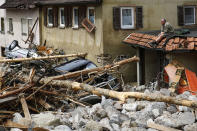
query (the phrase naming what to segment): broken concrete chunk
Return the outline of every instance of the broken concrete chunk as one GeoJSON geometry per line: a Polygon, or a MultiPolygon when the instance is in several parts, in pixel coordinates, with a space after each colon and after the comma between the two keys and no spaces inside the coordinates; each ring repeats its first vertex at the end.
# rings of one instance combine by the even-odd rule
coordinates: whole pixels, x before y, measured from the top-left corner
{"type": "Polygon", "coordinates": [[[11,128],[11,130],[9,131],[23,131],[21,129],[15,128],[11,128]]]}
{"type": "Polygon", "coordinates": [[[40,114],[34,114],[30,116],[32,116],[32,120],[35,124],[36,127],[43,127],[52,125],[56,126],[54,125],[61,125],[60,120],[60,118],[55,115],[51,112],[44,112],[40,114]]]}
{"type": "Polygon", "coordinates": [[[55,126],[54,131],[73,131],[70,129],[71,128],[65,125],[60,125],[56,127],[55,126]]]}
{"type": "Polygon", "coordinates": [[[197,123],[195,123],[188,125],[184,126],[184,131],[197,131],[197,123]]]}
{"type": "Polygon", "coordinates": [[[178,111],[176,107],[174,106],[169,106],[168,108],[167,106],[167,111],[171,113],[172,114],[177,112],[178,111]]]}
{"type": "Polygon", "coordinates": [[[152,112],[154,117],[157,118],[159,115],[160,117],[161,111],[160,113],[159,109],[153,109],[152,112]]]}

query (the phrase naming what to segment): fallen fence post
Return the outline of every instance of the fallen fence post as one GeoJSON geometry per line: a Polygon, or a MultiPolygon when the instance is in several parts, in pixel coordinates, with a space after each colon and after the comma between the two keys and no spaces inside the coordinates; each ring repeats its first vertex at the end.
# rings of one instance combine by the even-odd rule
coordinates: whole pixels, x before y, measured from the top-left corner
{"type": "Polygon", "coordinates": [[[1,58],[0,63],[15,62],[32,61],[30,60],[43,60],[50,59],[61,58],[72,57],[76,57],[81,56],[79,57],[84,57],[88,54],[86,53],[78,53],[80,54],[75,54],[61,55],[50,56],[38,57],[25,58],[21,58],[9,59],[2,59],[1,58]]]}

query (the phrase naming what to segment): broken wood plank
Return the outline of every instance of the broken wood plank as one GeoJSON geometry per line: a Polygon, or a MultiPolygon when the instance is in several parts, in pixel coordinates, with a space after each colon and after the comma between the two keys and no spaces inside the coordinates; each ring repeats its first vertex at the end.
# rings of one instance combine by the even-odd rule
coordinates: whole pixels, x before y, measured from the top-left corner
{"type": "Polygon", "coordinates": [[[4,124],[3,126],[7,128],[14,128],[27,129],[28,127],[17,123],[10,121],[12,120],[7,120],[4,124]]]}
{"type": "Polygon", "coordinates": [[[45,109],[49,110],[55,108],[53,106],[47,103],[47,102],[40,98],[38,101],[38,103],[44,107],[45,109]]]}
{"type": "Polygon", "coordinates": [[[0,60],[0,63],[15,62],[31,61],[34,60],[41,60],[52,59],[59,58],[74,57],[80,57],[78,56],[83,57],[84,57],[88,54],[86,53],[80,53],[78,54],[74,54],[62,55],[48,56],[41,57],[37,57],[33,58],[35,57],[29,58],[20,58],[10,59],[6,59],[0,60]]]}
{"type": "Polygon", "coordinates": [[[117,67],[133,62],[136,62],[140,60],[139,57],[134,56],[134,57],[120,61],[110,65],[107,65],[103,67],[98,67],[96,68],[83,70],[70,73],[69,73],[62,75],[51,77],[49,77],[49,79],[58,80],[62,79],[66,79],[81,76],[79,75],[84,75],[89,73],[92,72],[97,72],[95,71],[99,72],[103,71],[107,69],[109,69],[114,67],[118,68],[117,67]]]}
{"type": "Polygon", "coordinates": [[[7,102],[12,101],[17,99],[17,97],[12,96],[14,97],[10,96],[12,97],[8,97],[6,98],[0,99],[0,104],[7,102]]]}
{"type": "Polygon", "coordinates": [[[33,111],[37,113],[40,113],[38,110],[29,105],[28,104],[28,108],[33,111]]]}
{"type": "MultiPolygon", "coordinates": [[[[172,97],[161,95],[157,95],[152,93],[148,94],[137,92],[120,92],[112,90],[100,88],[97,88],[93,86],[81,83],[65,80],[64,81],[60,80],[52,80],[49,85],[54,86],[56,86],[68,88],[74,90],[83,90],[94,94],[99,96],[103,95],[108,96],[110,97],[119,99],[121,101],[125,102],[127,98],[134,98],[146,100],[150,101],[165,102],[167,103],[179,105],[186,106],[194,108],[197,108],[197,101],[188,100],[182,99],[178,99],[174,97],[172,97]]],[[[47,83],[48,81],[48,79],[43,79],[39,82],[42,84],[47,83]]]]}
{"type": "Polygon", "coordinates": [[[154,123],[155,122],[147,122],[147,126],[150,128],[156,129],[162,131],[182,131],[180,130],[168,127],[154,123]]]}
{"type": "Polygon", "coordinates": [[[25,117],[26,118],[30,120],[31,120],[31,116],[29,110],[25,99],[24,94],[20,94],[19,97],[20,97],[20,101],[22,106],[25,117]]]}
{"type": "Polygon", "coordinates": [[[17,112],[10,111],[6,111],[0,110],[0,114],[13,114],[17,112]]]}

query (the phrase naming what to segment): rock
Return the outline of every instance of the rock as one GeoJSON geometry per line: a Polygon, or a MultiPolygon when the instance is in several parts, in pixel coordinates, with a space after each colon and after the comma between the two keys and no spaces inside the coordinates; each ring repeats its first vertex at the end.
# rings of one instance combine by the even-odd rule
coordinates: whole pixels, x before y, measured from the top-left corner
{"type": "Polygon", "coordinates": [[[152,112],[155,118],[158,118],[156,117],[160,116],[161,112],[160,113],[159,109],[153,109],[152,112]]]}
{"type": "Polygon", "coordinates": [[[107,108],[105,108],[106,114],[107,112],[108,117],[112,116],[114,114],[119,114],[121,112],[117,110],[112,106],[107,106],[107,108]]]}
{"type": "Polygon", "coordinates": [[[103,109],[99,109],[98,111],[97,109],[96,116],[97,116],[101,118],[103,118],[107,117],[107,112],[103,109]]]}
{"type": "Polygon", "coordinates": [[[174,106],[169,106],[168,108],[167,106],[167,111],[171,113],[172,114],[177,112],[178,111],[176,107],[174,106]]]}
{"type": "Polygon", "coordinates": [[[188,125],[184,126],[184,131],[197,131],[197,123],[195,123],[188,125]]]}
{"type": "Polygon", "coordinates": [[[152,128],[148,128],[147,131],[160,131],[152,128]]]}
{"type": "Polygon", "coordinates": [[[136,111],[139,111],[145,108],[145,106],[143,105],[137,105],[136,111]]]}
{"type": "Polygon", "coordinates": [[[152,111],[141,111],[137,112],[137,118],[135,122],[137,123],[139,127],[147,127],[147,120],[152,119],[153,119],[153,116],[152,111]]]}
{"type": "Polygon", "coordinates": [[[55,126],[54,131],[73,131],[70,129],[71,128],[65,125],[60,125],[56,127],[55,126]]]}
{"type": "Polygon", "coordinates": [[[113,129],[113,131],[120,131],[120,126],[118,124],[112,123],[111,125],[113,129]]]}
{"type": "Polygon", "coordinates": [[[86,125],[84,129],[84,131],[102,131],[103,127],[97,122],[93,121],[89,121],[86,125]]]}
{"type": "Polygon", "coordinates": [[[182,112],[187,112],[191,111],[191,108],[184,106],[180,106],[179,105],[178,110],[182,112]]]}
{"type": "Polygon", "coordinates": [[[127,120],[123,122],[121,126],[122,128],[127,127],[127,128],[131,127],[131,120],[127,120]]]}
{"type": "Polygon", "coordinates": [[[113,106],[114,105],[114,101],[111,99],[106,99],[103,95],[102,98],[101,104],[104,109],[105,109],[109,106],[113,106]]]}
{"type": "Polygon", "coordinates": [[[35,124],[35,126],[40,127],[42,127],[54,125],[54,126],[61,125],[60,120],[60,118],[55,115],[51,112],[43,112],[43,113],[30,115],[32,116],[32,120],[35,124]]]}
{"type": "Polygon", "coordinates": [[[115,101],[114,107],[118,110],[122,110],[122,102],[118,101],[116,103],[115,101]]]}
{"type": "Polygon", "coordinates": [[[21,129],[15,128],[11,128],[11,130],[9,131],[23,131],[21,129]]]}
{"type": "Polygon", "coordinates": [[[190,95],[188,99],[190,100],[197,101],[197,97],[194,95],[190,95]]]}
{"type": "Polygon", "coordinates": [[[109,119],[107,118],[102,119],[100,122],[99,122],[101,126],[106,128],[112,131],[113,130],[111,126],[110,125],[109,119]]]}
{"type": "Polygon", "coordinates": [[[125,127],[120,130],[122,131],[148,131],[144,128],[140,127],[135,127],[127,128],[125,127]]]}
{"type": "Polygon", "coordinates": [[[134,103],[136,99],[134,98],[128,98],[126,101],[126,103],[134,103]]]}
{"type": "Polygon", "coordinates": [[[21,113],[15,113],[14,115],[13,122],[17,122],[16,123],[24,125],[29,127],[30,126],[32,121],[28,119],[24,118],[19,114],[21,113]]]}
{"type": "Polygon", "coordinates": [[[160,92],[162,95],[169,96],[170,96],[170,90],[166,89],[167,88],[162,88],[161,90],[160,88],[160,92]]]}
{"type": "Polygon", "coordinates": [[[195,122],[195,117],[193,113],[191,112],[183,112],[185,113],[180,113],[180,114],[178,118],[178,123],[179,121],[182,125],[186,125],[191,124],[195,122]]]}
{"type": "Polygon", "coordinates": [[[155,123],[156,123],[167,126],[175,128],[190,124],[194,123],[195,122],[195,118],[194,114],[190,113],[192,112],[187,112],[181,113],[183,112],[178,113],[178,112],[171,115],[169,114],[164,114],[161,116],[155,119],[155,123]]]}
{"type": "Polygon", "coordinates": [[[129,104],[123,104],[123,109],[125,109],[127,111],[136,111],[137,107],[137,104],[135,103],[131,103],[129,104]]]}
{"type": "Polygon", "coordinates": [[[136,91],[142,91],[146,89],[145,85],[141,85],[141,86],[136,87],[136,91]]]}

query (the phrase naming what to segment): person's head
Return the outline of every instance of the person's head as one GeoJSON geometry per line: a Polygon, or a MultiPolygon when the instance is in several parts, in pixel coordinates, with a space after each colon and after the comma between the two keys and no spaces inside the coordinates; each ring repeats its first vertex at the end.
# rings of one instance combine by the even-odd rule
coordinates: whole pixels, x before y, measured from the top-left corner
{"type": "Polygon", "coordinates": [[[161,25],[164,25],[166,23],[166,19],[164,18],[162,19],[161,20],[161,25]]]}

